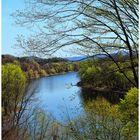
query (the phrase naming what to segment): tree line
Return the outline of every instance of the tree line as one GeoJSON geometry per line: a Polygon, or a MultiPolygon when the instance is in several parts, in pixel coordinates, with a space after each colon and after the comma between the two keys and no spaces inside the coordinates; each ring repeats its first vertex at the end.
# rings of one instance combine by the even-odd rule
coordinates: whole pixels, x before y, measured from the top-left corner
{"type": "MultiPolygon", "coordinates": [[[[91,88],[96,89],[109,90],[114,91],[116,90],[122,92],[128,91],[131,87],[133,87],[135,86],[131,83],[135,81],[133,74],[133,73],[131,70],[131,65],[129,60],[127,56],[119,55],[117,55],[115,61],[117,61],[117,62],[122,70],[123,70],[128,78],[125,77],[124,74],[119,71],[117,66],[111,61],[107,58],[97,59],[92,59],[80,62],[79,63],[79,73],[81,81],[77,84],[80,86],[87,88],[89,87],[89,89],[91,88]],[[128,79],[129,77],[129,81],[128,79]]],[[[135,69],[138,70],[138,66],[137,65],[138,61],[136,57],[134,61],[135,67],[135,69]]]]}
{"type": "Polygon", "coordinates": [[[55,58],[45,59],[37,58],[31,59],[30,57],[26,57],[18,58],[11,56],[3,56],[2,59],[2,64],[5,64],[3,65],[10,63],[15,65],[19,65],[24,72],[25,72],[27,79],[33,79],[45,76],[47,76],[62,73],[68,72],[71,71],[77,71],[78,69],[76,63],[69,62],[66,60],[62,58],[55,58]]]}

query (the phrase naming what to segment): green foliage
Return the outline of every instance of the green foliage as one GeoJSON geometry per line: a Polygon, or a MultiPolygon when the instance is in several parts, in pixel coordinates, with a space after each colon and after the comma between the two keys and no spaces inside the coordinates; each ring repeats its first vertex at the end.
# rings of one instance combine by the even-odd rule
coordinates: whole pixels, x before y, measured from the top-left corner
{"type": "Polygon", "coordinates": [[[99,97],[95,100],[88,101],[85,105],[85,109],[86,113],[85,115],[79,117],[70,123],[69,126],[71,130],[71,134],[74,140],[75,139],[87,140],[91,139],[106,140],[104,139],[111,140],[133,140],[138,139],[138,90],[137,88],[133,88],[128,92],[127,92],[124,99],[117,105],[113,105],[103,98],[99,97]]]}
{"type": "Polygon", "coordinates": [[[14,108],[15,104],[16,103],[21,100],[25,87],[26,83],[26,78],[24,73],[19,66],[11,64],[6,64],[8,65],[2,65],[2,105],[4,109],[4,114],[7,115],[12,112],[13,108],[14,108]]]}
{"type": "Polygon", "coordinates": [[[112,89],[123,90],[127,89],[129,87],[129,83],[122,73],[121,73],[118,71],[114,72],[111,72],[111,74],[105,75],[103,81],[105,82],[103,83],[107,85],[105,86],[112,88],[112,89]]]}
{"type": "Polygon", "coordinates": [[[86,84],[92,84],[90,85],[98,86],[98,85],[100,81],[98,78],[99,81],[97,83],[97,79],[99,75],[101,68],[99,66],[95,66],[93,62],[94,61],[89,60],[87,61],[85,61],[80,64],[79,75],[80,73],[81,81],[84,82],[86,84]]]}
{"type": "Polygon", "coordinates": [[[100,72],[100,68],[98,67],[93,66],[91,67],[87,67],[86,71],[85,68],[79,71],[80,74],[82,79],[85,83],[87,83],[95,85],[96,83],[96,85],[98,84],[93,81],[97,81],[96,80],[98,77],[98,73],[100,72]]]}
{"type": "MultiPolygon", "coordinates": [[[[90,60],[86,60],[88,61],[81,62],[80,65],[79,72],[81,80],[82,85],[86,85],[84,86],[90,85],[94,88],[106,88],[114,90],[125,90],[129,89],[132,85],[131,84],[128,80],[124,75],[124,74],[120,72],[115,64],[108,60],[104,61],[100,60],[98,61],[90,60]]],[[[134,77],[132,72],[130,69],[130,63],[126,61],[127,62],[120,62],[122,61],[118,62],[119,66],[120,66],[131,81],[134,81],[134,77]]]]}
{"type": "Polygon", "coordinates": [[[129,90],[126,94],[124,99],[122,100],[121,101],[119,107],[120,105],[120,111],[122,115],[122,120],[125,125],[125,127],[123,129],[124,134],[129,138],[127,139],[134,139],[133,135],[134,137],[137,133],[138,135],[138,89],[136,88],[131,88],[131,90],[129,90]]]}
{"type": "Polygon", "coordinates": [[[68,71],[73,71],[74,69],[73,64],[68,64],[68,71]]]}
{"type": "Polygon", "coordinates": [[[117,105],[112,105],[103,98],[97,98],[97,100],[95,101],[90,101],[86,104],[85,108],[86,112],[86,115],[82,117],[77,118],[71,125],[72,125],[73,134],[76,134],[72,136],[76,139],[76,136],[80,137],[81,140],[90,140],[94,139],[103,140],[107,138],[110,140],[117,140],[121,139],[121,132],[122,124],[120,118],[120,113],[117,105]]]}

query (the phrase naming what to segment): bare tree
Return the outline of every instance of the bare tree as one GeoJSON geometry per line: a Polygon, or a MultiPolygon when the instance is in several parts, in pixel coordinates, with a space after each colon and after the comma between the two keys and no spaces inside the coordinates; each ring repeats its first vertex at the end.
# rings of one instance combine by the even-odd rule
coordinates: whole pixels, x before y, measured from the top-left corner
{"type": "Polygon", "coordinates": [[[138,4],[138,0],[82,0],[28,0],[28,9],[21,11],[17,11],[14,15],[16,18],[16,23],[22,26],[30,25],[38,28],[38,32],[27,39],[22,36],[17,38],[18,45],[23,48],[26,52],[30,52],[34,54],[39,54],[50,55],[63,48],[69,46],[73,49],[74,44],[75,46],[75,52],[84,52],[89,55],[92,56],[98,53],[102,54],[106,54],[116,65],[121,73],[128,79],[130,83],[137,87],[138,87],[138,76],[136,68],[138,64],[133,60],[138,58],[138,4]],[[112,53],[117,52],[121,52],[124,51],[128,54],[130,62],[132,72],[134,77],[134,81],[132,81],[119,64],[113,57],[112,53]]]}

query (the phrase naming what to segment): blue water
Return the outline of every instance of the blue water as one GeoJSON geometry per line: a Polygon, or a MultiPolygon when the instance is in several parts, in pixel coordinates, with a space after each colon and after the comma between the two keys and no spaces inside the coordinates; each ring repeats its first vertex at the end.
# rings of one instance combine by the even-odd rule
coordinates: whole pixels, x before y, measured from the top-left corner
{"type": "Polygon", "coordinates": [[[51,114],[52,117],[58,121],[63,122],[67,121],[70,119],[76,118],[78,116],[82,113],[83,113],[83,108],[81,104],[80,94],[81,90],[79,87],[75,86],[78,81],[80,80],[77,72],[69,72],[69,73],[58,75],[57,75],[46,77],[41,78],[36,80],[31,83],[31,89],[36,88],[36,92],[34,96],[35,100],[36,99],[33,104],[43,110],[50,114],[51,114]]]}

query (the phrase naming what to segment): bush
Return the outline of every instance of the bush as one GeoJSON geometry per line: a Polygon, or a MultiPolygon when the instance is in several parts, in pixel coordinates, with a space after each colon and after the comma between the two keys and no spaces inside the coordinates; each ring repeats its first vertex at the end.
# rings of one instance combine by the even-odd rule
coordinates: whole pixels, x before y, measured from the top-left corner
{"type": "Polygon", "coordinates": [[[39,74],[42,78],[42,76],[46,76],[47,75],[45,70],[41,69],[39,72],[39,74]]]}
{"type": "Polygon", "coordinates": [[[138,135],[138,89],[136,88],[131,88],[126,94],[124,99],[122,100],[121,101],[119,107],[120,105],[120,111],[122,115],[122,120],[125,126],[123,129],[123,133],[129,138],[127,139],[135,139],[134,135],[135,136],[138,135]]]}
{"type": "Polygon", "coordinates": [[[16,103],[20,101],[24,92],[26,83],[26,78],[25,74],[21,69],[19,66],[11,64],[6,64],[8,65],[3,65],[2,68],[2,104],[4,111],[4,115],[9,115],[13,110],[13,109],[16,105],[16,103]]]}
{"type": "Polygon", "coordinates": [[[72,136],[76,139],[86,140],[92,140],[96,139],[100,140],[104,140],[107,138],[110,140],[117,140],[121,139],[121,132],[122,124],[120,118],[120,113],[117,105],[112,105],[107,101],[103,98],[97,98],[97,100],[95,101],[90,101],[86,104],[85,108],[86,112],[86,115],[78,118],[70,124],[70,127],[72,127],[73,133],[74,134],[76,134],[72,136]]]}
{"type": "Polygon", "coordinates": [[[35,77],[34,72],[31,68],[27,73],[27,78],[30,79],[36,78],[35,77]]]}
{"type": "MultiPolygon", "coordinates": [[[[125,91],[130,88],[129,87],[133,86],[131,84],[125,76],[120,72],[115,64],[107,61],[108,62],[101,62],[103,61],[95,62],[90,60],[90,61],[81,62],[80,66],[79,73],[81,79],[81,83],[83,83],[85,85],[90,85],[94,87],[94,88],[98,87],[103,88],[101,87],[112,89],[119,90],[123,90],[125,91]]],[[[132,80],[130,81],[134,81],[133,73],[128,69],[125,69],[124,71],[127,76],[132,80]]],[[[122,66],[122,68],[126,67],[127,64],[128,66],[128,62],[122,62],[124,63],[118,62],[121,68],[122,66]]]]}

